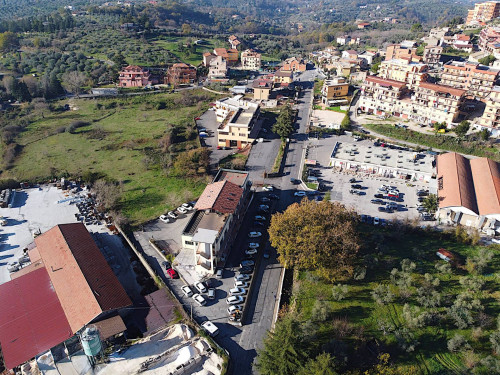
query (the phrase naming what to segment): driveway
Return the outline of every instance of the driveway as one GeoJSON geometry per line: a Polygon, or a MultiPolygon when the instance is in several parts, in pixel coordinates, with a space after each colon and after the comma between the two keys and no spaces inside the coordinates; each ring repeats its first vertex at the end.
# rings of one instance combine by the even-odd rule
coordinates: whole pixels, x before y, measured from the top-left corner
{"type": "Polygon", "coordinates": [[[216,115],[214,110],[208,110],[200,116],[200,120],[196,120],[197,130],[205,128],[208,132],[209,136],[207,137],[200,138],[200,142],[202,146],[210,148],[211,153],[210,156],[210,165],[215,167],[219,162],[219,161],[233,153],[235,150],[227,149],[229,150],[217,150],[217,128],[219,124],[216,120],[216,115]]]}

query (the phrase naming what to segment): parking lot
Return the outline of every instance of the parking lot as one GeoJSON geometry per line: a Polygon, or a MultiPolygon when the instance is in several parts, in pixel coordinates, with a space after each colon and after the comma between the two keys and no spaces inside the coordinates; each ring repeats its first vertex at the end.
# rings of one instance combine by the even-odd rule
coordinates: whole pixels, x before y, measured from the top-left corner
{"type": "Polygon", "coordinates": [[[216,120],[216,115],[214,110],[208,110],[203,114],[196,121],[198,131],[201,129],[206,129],[207,131],[208,137],[200,138],[201,145],[204,146],[209,147],[211,151],[210,160],[210,164],[213,165],[217,164],[220,160],[232,154],[236,150],[226,149],[228,150],[221,149],[217,149],[217,129],[219,124],[216,120]]]}

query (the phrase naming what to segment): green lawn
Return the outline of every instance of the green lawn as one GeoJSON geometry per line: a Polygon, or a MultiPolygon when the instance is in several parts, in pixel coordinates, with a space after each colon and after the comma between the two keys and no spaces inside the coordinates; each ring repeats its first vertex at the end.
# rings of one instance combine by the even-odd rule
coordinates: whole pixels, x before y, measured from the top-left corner
{"type": "Polygon", "coordinates": [[[500,311],[498,300],[500,296],[498,277],[493,271],[498,269],[500,262],[496,247],[491,249],[496,254],[484,274],[476,276],[486,282],[481,291],[476,294],[484,308],[483,312],[474,314],[475,323],[465,329],[458,329],[445,312],[453,303],[456,297],[464,288],[459,282],[460,277],[470,275],[464,266],[453,267],[451,274],[439,273],[434,266],[443,262],[435,254],[440,247],[456,253],[463,262],[468,257],[476,255],[480,247],[457,242],[453,234],[432,232],[423,230],[405,233],[399,228],[389,228],[381,230],[362,226],[364,245],[360,254],[364,261],[362,266],[366,268],[366,276],[361,280],[339,281],[348,287],[346,298],[337,303],[332,296],[332,285],[320,278],[313,272],[303,271],[296,274],[290,311],[307,327],[311,324],[317,331],[314,335],[313,346],[319,349],[326,345],[337,350],[336,358],[342,352],[348,359],[347,368],[352,369],[372,365],[376,360],[373,350],[390,354],[395,374],[405,374],[417,368],[417,373],[430,374],[448,374],[471,373],[467,366],[471,367],[469,358],[472,354],[463,351],[455,353],[448,351],[447,341],[458,333],[464,336],[474,352],[476,361],[493,353],[488,337],[497,327],[496,319],[500,311]],[[410,325],[405,319],[402,308],[406,302],[412,307],[419,306],[422,312],[428,312],[432,318],[420,327],[408,328],[416,341],[414,351],[405,352],[398,343],[396,332],[401,332],[410,325]],[[417,297],[417,288],[429,289],[423,276],[426,272],[438,278],[440,283],[435,289],[442,297],[441,305],[434,308],[421,307],[417,297]],[[391,270],[400,268],[402,259],[410,259],[417,267],[411,272],[412,282],[406,295],[404,290],[391,281],[391,270]],[[381,305],[376,303],[371,294],[377,284],[388,285],[395,296],[393,302],[381,305]],[[329,313],[326,319],[318,319],[316,312],[318,303],[326,304],[329,313]],[[366,343],[375,343],[371,350],[367,350],[366,343]],[[474,334],[472,327],[481,327],[474,334]],[[387,328],[384,335],[382,327],[387,328]]]}
{"type": "MultiPolygon", "coordinates": [[[[202,191],[207,181],[205,174],[189,178],[172,176],[162,162],[163,154],[159,149],[159,140],[168,128],[177,125],[187,128],[194,125],[193,118],[201,114],[215,96],[206,92],[196,91],[204,96],[205,101],[191,106],[177,105],[173,102],[182,94],[161,94],[115,99],[105,99],[93,100],[82,99],[69,101],[76,109],[65,112],[48,112],[30,124],[18,138],[17,143],[22,146],[22,152],[16,159],[12,168],[4,171],[0,177],[21,180],[41,181],[64,175],[80,176],[89,171],[105,174],[108,178],[123,183],[123,195],[121,201],[121,209],[134,225],[148,220],[184,201],[196,198],[202,191]],[[77,129],[73,134],[66,131],[59,130],[78,120],[85,121],[88,125],[77,129]],[[170,103],[168,109],[156,109],[159,102],[170,103]]],[[[174,153],[199,147],[199,142],[196,136],[191,139],[174,145],[174,153]]]]}
{"type": "Polygon", "coordinates": [[[224,47],[228,49],[228,45],[227,41],[222,41],[218,39],[211,39],[206,41],[209,42],[198,45],[194,45],[192,49],[181,46],[182,45],[186,45],[188,40],[193,41],[193,38],[181,37],[163,37],[163,36],[151,41],[150,41],[153,45],[158,46],[169,51],[171,53],[175,55],[180,61],[197,66],[203,62],[203,53],[208,52],[212,52],[214,48],[224,47]]]}

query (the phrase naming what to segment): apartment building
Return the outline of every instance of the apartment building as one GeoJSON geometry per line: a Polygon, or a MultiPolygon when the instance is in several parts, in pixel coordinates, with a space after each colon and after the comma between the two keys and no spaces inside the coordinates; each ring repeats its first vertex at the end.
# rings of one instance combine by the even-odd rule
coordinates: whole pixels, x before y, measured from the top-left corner
{"type": "Polygon", "coordinates": [[[345,77],[336,77],[329,80],[325,80],[323,84],[321,92],[322,98],[322,103],[327,106],[331,106],[348,103],[347,102],[349,88],[349,84],[345,77]]]}
{"type": "Polygon", "coordinates": [[[293,72],[291,71],[283,70],[279,69],[281,70],[276,71],[273,76],[273,81],[275,85],[281,87],[285,87],[292,83],[293,81],[293,72]]]}
{"type": "Polygon", "coordinates": [[[393,112],[397,112],[401,99],[408,93],[408,88],[404,82],[381,78],[374,76],[367,76],[361,88],[361,96],[359,100],[359,108],[366,113],[379,115],[386,114],[393,114],[393,112]]]}
{"type": "Polygon", "coordinates": [[[431,67],[435,67],[439,65],[441,58],[443,50],[443,46],[426,46],[424,50],[423,61],[426,64],[431,67]]]}
{"type": "Polygon", "coordinates": [[[498,137],[500,134],[500,87],[496,86],[492,90],[489,96],[485,100],[486,107],[482,116],[479,121],[479,127],[488,129],[493,136],[498,137]]]}
{"type": "Polygon", "coordinates": [[[176,86],[176,85],[189,84],[193,83],[196,79],[197,72],[195,67],[184,63],[175,63],[168,69],[165,81],[169,84],[176,86]]]}
{"type": "Polygon", "coordinates": [[[466,21],[466,25],[470,25],[475,24],[488,22],[500,16],[500,2],[496,1],[487,1],[487,2],[476,4],[475,5],[474,9],[468,10],[468,13],[466,21]]]}
{"type": "Polygon", "coordinates": [[[242,94],[231,98],[225,98],[216,101],[216,119],[220,124],[217,130],[217,145],[223,147],[228,147],[243,148],[252,143],[257,138],[257,131],[253,131],[259,117],[260,111],[260,107],[258,103],[246,100],[244,100],[242,94]]]}
{"type": "Polygon", "coordinates": [[[241,41],[234,35],[231,35],[228,39],[229,44],[230,44],[232,49],[236,49],[241,45],[241,41]]]}
{"type": "Polygon", "coordinates": [[[223,79],[226,77],[227,73],[227,61],[221,56],[217,56],[209,62],[209,69],[208,78],[211,79],[223,79]]]}
{"type": "Polygon", "coordinates": [[[298,72],[296,71],[302,72],[306,70],[306,63],[301,59],[295,58],[297,57],[291,57],[293,58],[286,59],[284,62],[282,69],[283,71],[287,71],[298,72]]]}
{"type": "Polygon", "coordinates": [[[215,48],[213,52],[215,56],[220,56],[226,60],[229,66],[233,66],[237,64],[239,56],[239,54],[238,50],[234,49],[216,48],[215,48]]]}
{"type": "Polygon", "coordinates": [[[148,69],[138,66],[134,65],[130,65],[120,70],[119,77],[119,87],[143,87],[154,84],[159,84],[158,79],[153,76],[148,69]]]}
{"type": "Polygon", "coordinates": [[[261,67],[261,54],[256,52],[256,51],[249,49],[247,50],[242,52],[241,55],[241,63],[242,69],[247,70],[259,70],[261,67]]]}
{"type": "Polygon", "coordinates": [[[411,90],[418,86],[420,82],[424,82],[427,81],[428,75],[428,67],[426,64],[413,62],[405,59],[384,60],[380,65],[378,76],[382,78],[405,82],[409,90],[411,90]]]}
{"type": "Polygon", "coordinates": [[[395,59],[405,59],[418,62],[423,58],[417,55],[417,47],[411,47],[407,44],[401,44],[394,44],[390,45],[386,48],[385,59],[387,61],[395,59]]]}
{"type": "Polygon", "coordinates": [[[249,203],[251,183],[248,172],[220,169],[212,182],[208,184],[194,207],[195,211],[183,231],[181,239],[183,248],[194,250],[195,270],[200,276],[213,275],[222,258],[226,257],[235,238],[249,203]]]}
{"type": "Polygon", "coordinates": [[[478,40],[478,48],[482,51],[492,54],[498,53],[500,42],[500,27],[488,27],[482,29],[479,35],[478,40]]]}
{"type": "Polygon", "coordinates": [[[252,84],[254,95],[254,100],[268,100],[270,96],[272,89],[273,85],[273,81],[266,79],[255,79],[252,84]]]}
{"type": "Polygon", "coordinates": [[[444,66],[441,78],[441,84],[465,90],[467,94],[479,100],[483,99],[488,96],[498,79],[499,70],[478,64],[479,63],[452,61],[444,65],[444,66]]]}

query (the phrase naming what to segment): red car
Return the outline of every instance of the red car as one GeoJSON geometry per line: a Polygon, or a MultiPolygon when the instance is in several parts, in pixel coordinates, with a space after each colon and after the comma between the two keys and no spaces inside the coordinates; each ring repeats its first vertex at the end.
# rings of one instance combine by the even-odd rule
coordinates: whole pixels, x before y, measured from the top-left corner
{"type": "Polygon", "coordinates": [[[170,268],[171,269],[166,270],[167,273],[171,279],[175,279],[179,277],[177,273],[174,269],[170,268]]]}
{"type": "Polygon", "coordinates": [[[200,117],[196,117],[195,120],[197,120],[197,121],[202,119],[200,117]]]}

